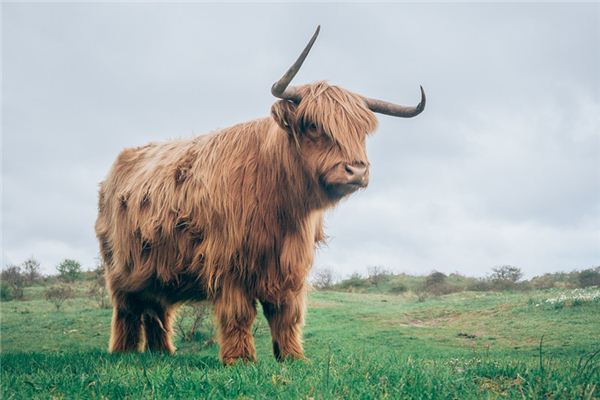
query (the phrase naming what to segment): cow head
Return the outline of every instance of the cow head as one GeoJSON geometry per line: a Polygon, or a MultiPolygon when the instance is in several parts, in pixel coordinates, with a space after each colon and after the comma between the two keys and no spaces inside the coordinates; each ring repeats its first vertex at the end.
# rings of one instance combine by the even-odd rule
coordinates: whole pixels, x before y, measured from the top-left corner
{"type": "Polygon", "coordinates": [[[320,26],[317,30],[299,57],[279,81],[272,86],[272,95],[282,99],[274,104],[271,111],[272,117],[296,144],[300,152],[305,170],[315,181],[329,199],[334,201],[359,189],[368,186],[369,164],[366,153],[366,136],[376,128],[377,122],[374,112],[401,117],[414,117],[424,110],[425,102],[425,94],[421,87],[421,102],[415,107],[400,106],[380,100],[370,99],[335,86],[322,82],[298,86],[288,85],[300,68],[318,35],[320,26]]]}

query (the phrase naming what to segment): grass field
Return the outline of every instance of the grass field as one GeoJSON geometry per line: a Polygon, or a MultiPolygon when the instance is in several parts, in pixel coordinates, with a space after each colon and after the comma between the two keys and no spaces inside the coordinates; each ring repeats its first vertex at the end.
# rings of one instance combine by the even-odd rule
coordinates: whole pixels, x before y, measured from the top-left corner
{"type": "MultiPolygon", "coordinates": [[[[418,301],[415,296],[332,292],[311,292],[305,331],[305,349],[310,361],[277,363],[272,357],[269,332],[262,315],[255,326],[258,363],[224,367],[218,362],[216,345],[203,346],[197,342],[179,342],[176,356],[149,354],[110,355],[106,353],[111,312],[84,296],[68,300],[60,312],[43,299],[43,287],[27,288],[26,301],[1,302],[1,399],[53,398],[183,398],[303,399],[340,398],[488,399],[503,398],[600,399],[600,355],[594,352],[600,350],[600,300],[581,300],[581,291],[557,290],[514,293],[464,292],[418,301]]],[[[586,293],[596,293],[600,289],[589,289],[586,293]]]]}

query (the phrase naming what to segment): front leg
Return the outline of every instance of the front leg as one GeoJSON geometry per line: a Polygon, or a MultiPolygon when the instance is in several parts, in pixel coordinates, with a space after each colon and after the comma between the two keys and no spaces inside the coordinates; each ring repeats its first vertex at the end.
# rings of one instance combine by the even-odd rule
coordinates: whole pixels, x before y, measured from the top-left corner
{"type": "Polygon", "coordinates": [[[227,287],[222,290],[219,296],[214,303],[216,317],[219,327],[220,358],[224,364],[229,365],[240,359],[247,361],[256,361],[254,341],[251,331],[251,327],[256,315],[256,307],[255,300],[242,290],[236,287],[227,287]]]}
{"type": "Polygon", "coordinates": [[[271,331],[274,356],[278,361],[282,361],[287,358],[300,359],[305,359],[302,343],[302,327],[304,322],[305,304],[305,291],[301,289],[300,293],[290,297],[285,303],[277,304],[261,301],[264,313],[268,321],[271,331]]]}

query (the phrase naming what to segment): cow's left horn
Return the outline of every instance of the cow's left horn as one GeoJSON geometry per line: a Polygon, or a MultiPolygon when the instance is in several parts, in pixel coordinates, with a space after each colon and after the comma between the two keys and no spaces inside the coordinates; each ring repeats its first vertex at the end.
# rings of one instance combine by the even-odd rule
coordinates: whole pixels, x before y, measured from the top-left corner
{"type": "Polygon", "coordinates": [[[318,25],[312,37],[296,61],[279,80],[272,85],[271,91],[274,96],[282,99],[291,100],[298,103],[301,99],[301,96],[296,87],[292,86],[288,86],[291,81],[299,70],[308,54],[318,35],[320,30],[320,25],[318,25]]]}
{"type": "Polygon", "coordinates": [[[420,87],[421,93],[421,101],[416,107],[412,106],[402,106],[380,100],[365,98],[365,101],[369,109],[374,112],[392,116],[409,118],[418,115],[424,110],[426,103],[426,97],[422,86],[420,87]]]}

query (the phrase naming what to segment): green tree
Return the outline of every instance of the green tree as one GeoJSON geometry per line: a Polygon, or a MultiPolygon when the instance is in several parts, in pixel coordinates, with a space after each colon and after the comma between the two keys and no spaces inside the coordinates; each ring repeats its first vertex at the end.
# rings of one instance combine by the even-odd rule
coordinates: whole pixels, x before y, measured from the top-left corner
{"type": "Polygon", "coordinates": [[[502,266],[499,266],[492,269],[492,273],[491,278],[493,280],[507,281],[515,283],[521,279],[523,275],[521,269],[515,266],[506,265],[502,266]]]}
{"type": "Polygon", "coordinates": [[[523,275],[521,269],[515,266],[507,265],[499,266],[492,269],[492,273],[490,277],[490,280],[494,289],[499,290],[515,289],[517,286],[517,282],[521,279],[523,275]]]}
{"type": "Polygon", "coordinates": [[[81,271],[81,265],[78,261],[70,259],[65,259],[56,267],[61,279],[65,281],[70,282],[74,281],[79,278],[81,271]]]}

